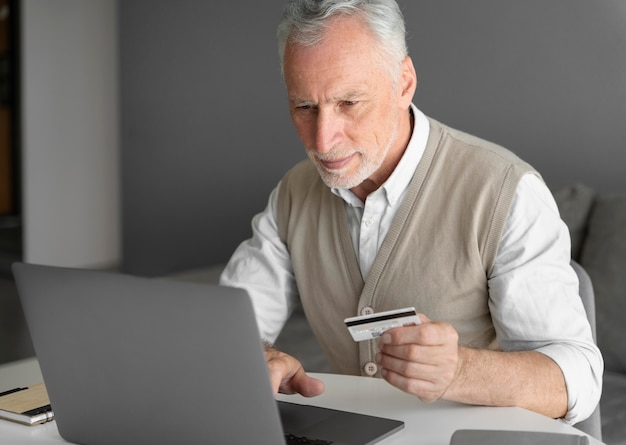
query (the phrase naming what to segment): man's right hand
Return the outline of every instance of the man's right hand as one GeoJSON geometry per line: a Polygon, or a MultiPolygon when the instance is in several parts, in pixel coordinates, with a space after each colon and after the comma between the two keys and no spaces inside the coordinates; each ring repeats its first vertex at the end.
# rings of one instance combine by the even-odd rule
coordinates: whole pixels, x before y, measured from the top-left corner
{"type": "Polygon", "coordinates": [[[306,374],[300,362],[295,358],[276,349],[268,345],[264,345],[265,356],[269,372],[270,379],[274,394],[280,393],[287,394],[293,394],[297,393],[307,397],[311,397],[319,395],[324,391],[324,383],[317,379],[311,377],[306,374]]]}

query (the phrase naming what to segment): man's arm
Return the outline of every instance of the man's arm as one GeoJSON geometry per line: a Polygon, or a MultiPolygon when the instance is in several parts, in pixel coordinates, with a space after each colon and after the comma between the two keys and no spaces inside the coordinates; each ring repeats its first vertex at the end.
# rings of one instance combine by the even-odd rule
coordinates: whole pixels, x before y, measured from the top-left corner
{"type": "Polygon", "coordinates": [[[377,360],[383,369],[383,377],[393,385],[417,396],[423,401],[430,402],[441,398],[470,404],[494,406],[517,406],[529,409],[553,418],[563,417],[567,411],[567,392],[563,375],[558,365],[548,357],[540,353],[531,351],[505,352],[474,349],[458,346],[458,335],[451,325],[441,322],[433,322],[422,316],[423,324],[417,326],[395,329],[384,334],[380,343],[381,353],[377,355],[377,360]]]}
{"type": "Polygon", "coordinates": [[[571,258],[570,239],[568,228],[560,217],[555,201],[546,185],[536,175],[525,175],[520,182],[501,238],[497,257],[488,281],[490,297],[489,305],[500,346],[505,351],[534,351],[552,359],[560,369],[566,385],[568,410],[563,419],[570,423],[576,423],[586,418],[592,413],[600,398],[602,386],[603,360],[600,352],[594,342],[590,325],[579,292],[578,276],[570,265],[571,258]]]}
{"type": "MultiPolygon", "coordinates": [[[[249,293],[254,307],[261,337],[274,341],[290,314],[297,292],[288,251],[278,235],[276,203],[279,185],[271,193],[266,208],[252,219],[252,237],[240,244],[227,265],[220,278],[221,285],[243,288],[249,293]]],[[[269,342],[264,342],[264,350],[270,378],[274,393],[299,394],[309,397],[321,394],[324,389],[323,382],[307,376],[298,360],[291,356],[275,349],[269,342]]]]}
{"type": "Polygon", "coordinates": [[[444,399],[467,401],[475,400],[471,403],[501,406],[519,406],[555,418],[563,418],[568,410],[566,385],[561,369],[553,360],[541,353],[533,351],[517,351],[505,352],[460,348],[459,353],[461,360],[457,377],[443,396],[444,399]]]}
{"type": "Polygon", "coordinates": [[[390,332],[391,337],[383,337],[380,360],[388,381],[426,400],[434,400],[440,397],[468,403],[521,406],[575,423],[585,419],[597,405],[601,391],[603,360],[593,340],[591,330],[579,295],[576,274],[570,266],[570,246],[568,229],[560,218],[553,198],[544,183],[534,175],[526,175],[520,182],[499,246],[497,258],[488,282],[490,296],[489,305],[499,344],[504,352],[467,349],[457,345],[457,335],[452,326],[439,322],[425,323],[423,329],[403,328],[406,332],[390,332]]]}
{"type": "Polygon", "coordinates": [[[220,278],[220,285],[241,288],[247,290],[253,304],[261,337],[274,342],[292,311],[297,299],[297,289],[291,265],[288,249],[280,239],[278,232],[276,214],[276,203],[279,185],[271,192],[266,208],[252,218],[252,237],[240,244],[231,257],[220,278]]]}

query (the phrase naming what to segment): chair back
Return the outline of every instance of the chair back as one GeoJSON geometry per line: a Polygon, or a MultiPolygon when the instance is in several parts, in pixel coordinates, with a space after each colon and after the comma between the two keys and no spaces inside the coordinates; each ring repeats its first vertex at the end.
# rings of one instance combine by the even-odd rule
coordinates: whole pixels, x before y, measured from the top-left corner
{"type": "MultiPolygon", "coordinates": [[[[587,316],[592,330],[594,341],[597,341],[596,336],[595,298],[592,282],[588,274],[580,264],[572,259],[571,265],[577,274],[579,281],[579,293],[586,311],[587,316]]],[[[600,407],[599,404],[589,418],[574,425],[578,429],[594,437],[599,440],[602,440],[600,407]]]]}

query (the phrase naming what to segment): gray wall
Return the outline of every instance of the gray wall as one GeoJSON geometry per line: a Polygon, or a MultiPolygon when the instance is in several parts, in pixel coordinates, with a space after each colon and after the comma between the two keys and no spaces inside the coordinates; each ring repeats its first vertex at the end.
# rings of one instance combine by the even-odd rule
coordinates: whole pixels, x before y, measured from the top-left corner
{"type": "MultiPolygon", "coordinates": [[[[286,168],[305,156],[290,123],[279,71],[274,34],[283,0],[226,2],[142,0],[120,0],[122,213],[124,270],[132,273],[154,275],[225,261],[239,242],[250,234],[249,219],[265,206],[267,195],[286,168]]],[[[427,114],[446,123],[509,147],[538,168],[552,189],[579,181],[603,192],[625,191],[626,107],[626,3],[622,0],[508,0],[439,0],[415,1],[400,1],[406,16],[410,49],[420,80],[415,102],[427,114]]]]}
{"type": "Polygon", "coordinates": [[[409,43],[421,84],[416,95],[416,101],[428,114],[449,124],[502,144],[519,154],[542,172],[549,186],[556,188],[575,181],[585,183],[601,191],[626,191],[626,0],[483,0],[461,1],[443,0],[403,1],[410,34],[409,43]]]}
{"type": "Polygon", "coordinates": [[[249,236],[250,218],[265,206],[267,196],[286,168],[305,156],[291,127],[279,68],[275,39],[275,26],[282,11],[282,1],[243,1],[235,8],[232,1],[182,1],[120,0],[121,54],[121,92],[123,255],[124,269],[132,273],[152,275],[224,261],[241,240],[249,236]]]}

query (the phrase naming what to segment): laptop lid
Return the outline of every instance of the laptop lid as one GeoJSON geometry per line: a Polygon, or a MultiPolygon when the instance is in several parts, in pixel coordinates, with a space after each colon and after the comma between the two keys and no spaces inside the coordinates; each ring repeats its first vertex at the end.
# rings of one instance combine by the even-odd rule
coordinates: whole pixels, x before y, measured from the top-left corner
{"type": "Polygon", "coordinates": [[[357,445],[375,443],[403,427],[403,422],[346,412],[280,402],[280,413],[273,396],[251,301],[245,291],[234,288],[75,269],[15,263],[13,270],[25,315],[61,436],[66,440],[89,445],[110,443],[121,444],[151,443],[155,445],[177,443],[194,444],[285,443],[280,418],[282,414],[286,433],[325,439],[330,442],[357,445]]]}
{"type": "Polygon", "coordinates": [[[13,270],[28,325],[61,436],[68,441],[86,444],[144,444],[246,443],[284,443],[279,417],[271,388],[251,303],[246,293],[239,289],[80,270],[21,264],[14,264],[13,270]]]}

